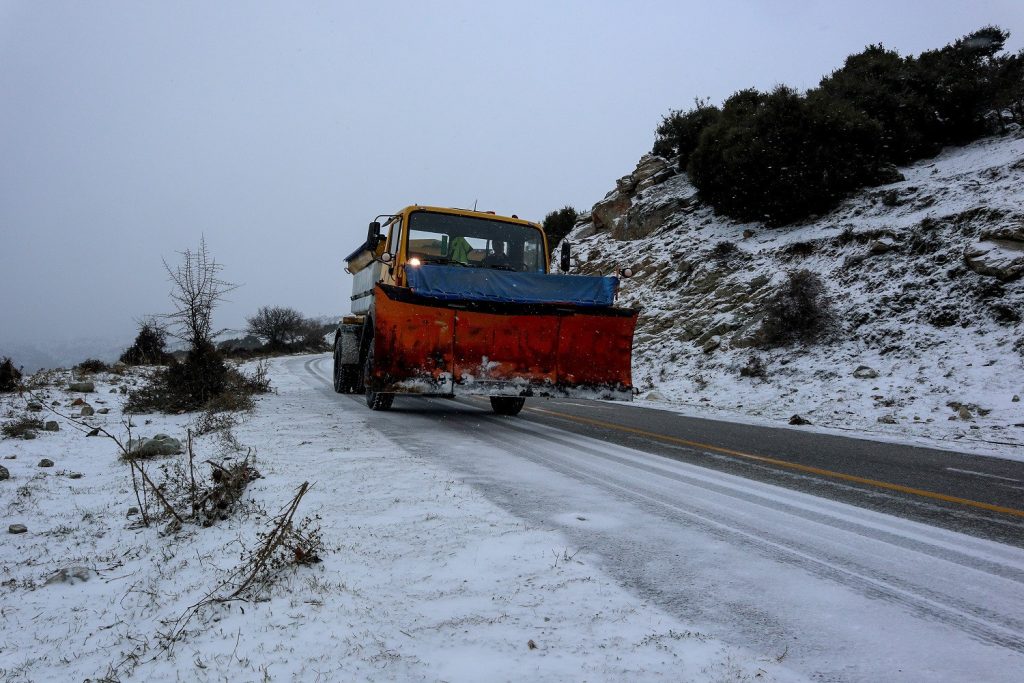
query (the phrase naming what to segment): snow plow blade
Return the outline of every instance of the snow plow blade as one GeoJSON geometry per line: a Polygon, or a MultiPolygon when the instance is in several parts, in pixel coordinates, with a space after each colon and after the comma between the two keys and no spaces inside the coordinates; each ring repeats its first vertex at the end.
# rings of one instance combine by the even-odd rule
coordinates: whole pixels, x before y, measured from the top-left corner
{"type": "Polygon", "coordinates": [[[441,299],[423,296],[410,289],[377,284],[375,294],[373,357],[365,379],[369,388],[379,392],[399,394],[563,397],[632,400],[631,347],[638,311],[608,306],[583,306],[559,303],[527,303],[441,299]]]}

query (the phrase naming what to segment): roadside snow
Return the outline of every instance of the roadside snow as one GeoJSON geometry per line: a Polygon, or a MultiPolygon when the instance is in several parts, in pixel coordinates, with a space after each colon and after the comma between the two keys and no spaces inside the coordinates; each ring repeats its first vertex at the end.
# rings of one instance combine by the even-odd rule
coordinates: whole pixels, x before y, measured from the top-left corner
{"type": "MultiPolygon", "coordinates": [[[[284,370],[280,359],[270,369],[276,393],[265,397],[234,431],[237,440],[254,448],[262,478],[249,485],[242,508],[206,530],[189,525],[177,532],[141,527],[127,509],[135,504],[129,473],[109,439],[89,438],[64,419],[59,433],[41,432],[36,440],[0,440],[0,463],[10,470],[10,480],[0,481],[1,532],[0,678],[12,681],[77,680],[107,677],[125,680],[348,680],[361,679],[474,680],[801,680],[771,657],[730,647],[641,602],[600,571],[574,557],[576,551],[561,533],[530,526],[494,505],[442,467],[410,453],[365,424],[366,408],[284,370]],[[314,484],[297,514],[318,519],[328,551],[319,565],[284,569],[278,582],[257,601],[225,603],[201,610],[168,651],[161,634],[172,632],[179,617],[217,586],[306,479],[314,484]],[[73,568],[70,583],[46,581],[63,569],[73,568]],[[6,534],[6,525],[25,523],[28,533],[6,534]],[[36,467],[42,456],[57,462],[52,470],[36,467]]],[[[133,378],[103,375],[88,400],[111,411],[85,420],[123,435],[121,396],[108,390],[133,378]]],[[[194,416],[136,416],[134,436],[163,433],[182,439],[194,416]]],[[[197,460],[242,457],[231,441],[212,435],[196,439],[197,460]]],[[[74,396],[52,386],[41,393],[66,413],[74,396]]],[[[25,399],[0,397],[0,415],[20,414],[25,399]]],[[[161,469],[186,457],[173,456],[152,462],[149,472],[159,480],[161,469]]]]}

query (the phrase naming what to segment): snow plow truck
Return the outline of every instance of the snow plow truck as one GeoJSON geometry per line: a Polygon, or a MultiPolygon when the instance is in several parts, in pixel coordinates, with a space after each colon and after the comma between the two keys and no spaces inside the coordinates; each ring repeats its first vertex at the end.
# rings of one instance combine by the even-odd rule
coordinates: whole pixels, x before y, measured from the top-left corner
{"type": "MultiPolygon", "coordinates": [[[[570,246],[564,241],[560,257],[562,274],[552,273],[547,239],[540,224],[487,212],[414,205],[392,214],[378,216],[369,226],[366,241],[346,258],[347,271],[353,275],[352,315],[344,317],[336,330],[334,346],[334,389],[340,393],[364,393],[372,410],[388,410],[396,395],[489,397],[494,413],[516,415],[528,397],[561,397],[632,400],[631,351],[638,310],[614,306],[620,278],[570,275],[570,246]]],[[[630,276],[626,268],[617,275],[630,276]]]]}

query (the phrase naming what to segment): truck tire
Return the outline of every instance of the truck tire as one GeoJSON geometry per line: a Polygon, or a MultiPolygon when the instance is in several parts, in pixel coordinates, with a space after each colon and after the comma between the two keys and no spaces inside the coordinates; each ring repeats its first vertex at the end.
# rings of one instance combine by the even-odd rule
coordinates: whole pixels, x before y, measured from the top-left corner
{"type": "Polygon", "coordinates": [[[498,397],[492,396],[490,400],[493,412],[499,415],[515,416],[521,411],[525,403],[525,397],[514,397],[502,396],[498,397]]]}
{"type": "Polygon", "coordinates": [[[333,358],[333,388],[336,393],[347,393],[344,381],[344,367],[341,361],[341,352],[339,340],[336,340],[334,345],[333,358]]]}
{"type": "Polygon", "coordinates": [[[370,389],[374,357],[373,345],[371,340],[370,348],[367,355],[365,364],[364,379],[366,402],[370,410],[379,411],[391,409],[395,394],[379,392],[370,389]]]}
{"type": "Polygon", "coordinates": [[[359,365],[344,363],[341,346],[340,342],[336,340],[334,350],[333,385],[335,392],[345,394],[360,393],[361,388],[359,382],[359,365]]]}

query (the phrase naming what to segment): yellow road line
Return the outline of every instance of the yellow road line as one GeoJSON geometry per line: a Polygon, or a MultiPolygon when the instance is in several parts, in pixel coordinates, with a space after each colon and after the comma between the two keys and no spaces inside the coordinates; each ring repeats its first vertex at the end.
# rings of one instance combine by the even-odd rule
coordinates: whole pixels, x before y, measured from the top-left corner
{"type": "Polygon", "coordinates": [[[878,480],[833,471],[821,468],[753,454],[722,447],[617,424],[540,408],[531,407],[527,410],[551,415],[559,418],[599,427],[626,432],[670,443],[682,445],[732,456],[794,470],[917,496],[977,508],[1024,518],[1024,510],[1015,509],[878,480]]]}

